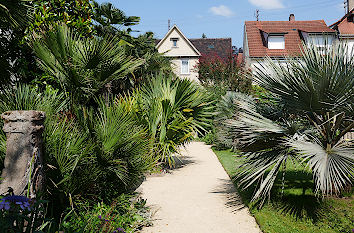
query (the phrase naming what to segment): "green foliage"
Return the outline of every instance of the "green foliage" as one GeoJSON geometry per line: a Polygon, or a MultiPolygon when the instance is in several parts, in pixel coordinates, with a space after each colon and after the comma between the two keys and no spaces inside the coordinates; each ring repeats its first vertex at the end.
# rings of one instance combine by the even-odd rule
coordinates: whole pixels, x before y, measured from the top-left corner
{"type": "Polygon", "coordinates": [[[266,66],[261,65],[255,77],[256,82],[272,94],[272,101],[280,100],[277,104],[285,109],[286,113],[280,114],[280,118],[265,116],[267,111],[257,106],[257,102],[251,99],[235,98],[234,104],[239,108],[225,124],[229,131],[233,133],[233,141],[237,143],[237,148],[245,152],[242,166],[239,175],[240,183],[245,189],[256,183],[260,184],[254,194],[252,201],[261,200],[261,205],[266,198],[270,198],[272,189],[280,172],[286,170],[288,161],[293,160],[301,161],[309,167],[313,173],[315,193],[323,196],[332,195],[339,195],[345,190],[351,187],[353,181],[354,165],[354,152],[352,143],[343,141],[342,137],[354,127],[352,110],[353,110],[354,85],[353,76],[354,72],[352,59],[348,59],[347,48],[342,45],[336,45],[319,52],[316,47],[311,46],[305,49],[302,63],[295,59],[290,58],[287,67],[268,59],[266,66]]]}
{"type": "Polygon", "coordinates": [[[85,37],[92,36],[93,32],[93,24],[92,20],[93,14],[93,10],[91,4],[89,0],[35,0],[34,3],[35,12],[34,13],[34,19],[32,23],[28,26],[27,33],[29,37],[33,33],[38,33],[47,31],[53,29],[56,25],[61,24],[65,24],[70,28],[75,30],[79,34],[85,37]]]}
{"type": "Polygon", "coordinates": [[[32,1],[28,0],[15,0],[9,1],[5,0],[1,0],[0,3],[0,21],[1,25],[10,27],[13,29],[17,29],[26,26],[28,22],[32,20],[32,14],[33,8],[31,4],[32,1]]]}
{"type": "Polygon", "coordinates": [[[97,95],[109,92],[109,86],[110,82],[126,77],[126,75],[132,72],[144,62],[140,59],[135,59],[126,55],[124,47],[121,44],[120,38],[114,37],[108,35],[102,38],[96,38],[90,39],[84,38],[80,38],[78,34],[72,31],[64,25],[56,27],[56,30],[47,32],[42,37],[34,37],[32,45],[39,62],[40,67],[49,75],[53,77],[53,81],[66,93],[70,96],[72,103],[90,104],[97,95]]]}
{"type": "Polygon", "coordinates": [[[104,35],[108,33],[114,35],[118,35],[124,38],[125,37],[129,38],[130,37],[129,33],[131,30],[129,27],[126,32],[122,27],[137,25],[140,21],[140,17],[134,16],[126,16],[122,10],[115,8],[110,2],[100,4],[93,0],[94,12],[93,18],[96,22],[95,27],[96,32],[100,35],[104,35]]]}
{"type": "Polygon", "coordinates": [[[213,86],[217,86],[222,87],[228,91],[237,91],[245,93],[249,93],[252,88],[252,82],[250,78],[250,72],[241,67],[236,63],[236,59],[230,58],[222,58],[212,54],[210,55],[203,55],[199,60],[197,67],[199,75],[199,79],[202,85],[208,87],[213,86]]]}
{"type": "Polygon", "coordinates": [[[138,199],[132,203],[130,200],[133,197],[129,195],[120,195],[110,206],[102,202],[96,204],[92,206],[88,203],[82,203],[75,209],[68,214],[62,224],[61,229],[67,232],[128,232],[126,233],[135,232],[143,227],[143,226],[150,225],[151,217],[148,208],[144,205],[146,204],[145,200],[138,199]]]}
{"type": "MultiPolygon", "coordinates": [[[[75,110],[75,119],[60,118],[48,125],[45,134],[46,156],[49,167],[48,175],[52,181],[51,192],[57,195],[65,195],[67,199],[72,196],[95,196],[98,198],[106,200],[117,194],[127,191],[136,186],[142,180],[143,176],[151,167],[154,161],[150,155],[150,142],[146,138],[146,134],[143,128],[139,126],[133,113],[129,102],[122,99],[115,102],[105,103],[102,101],[98,102],[98,109],[79,107],[75,110]]],[[[57,196],[53,196],[54,200],[57,196]]]]}
{"type": "Polygon", "coordinates": [[[275,184],[270,201],[264,205],[261,209],[250,203],[255,186],[254,184],[250,189],[244,190],[240,187],[236,178],[239,172],[238,167],[243,163],[238,155],[230,151],[218,151],[214,149],[214,151],[227,172],[233,180],[244,203],[250,207],[250,212],[255,218],[260,227],[263,232],[296,233],[327,232],[325,233],[345,232],[350,233],[353,228],[354,210],[354,200],[351,193],[349,197],[337,198],[327,198],[323,200],[317,198],[313,191],[313,182],[311,172],[298,164],[288,163],[285,173],[285,184],[283,185],[281,179],[278,179],[275,184]]]}
{"type": "MultiPolygon", "coordinates": [[[[40,200],[34,200],[28,200],[29,205],[30,209],[26,208],[23,208],[23,202],[14,202],[16,201],[11,202],[9,210],[4,209],[0,209],[0,225],[1,227],[0,232],[3,233],[15,232],[18,233],[27,233],[36,232],[40,233],[45,232],[44,228],[49,228],[51,224],[51,220],[45,218],[43,214],[45,211],[44,205],[48,202],[40,200]],[[21,203],[22,207],[17,203],[21,203]]],[[[19,196],[10,196],[15,200],[20,198],[23,199],[27,197],[19,196]]]]}
{"type": "Polygon", "coordinates": [[[174,161],[171,153],[178,152],[178,147],[193,139],[193,134],[197,133],[204,134],[210,126],[213,108],[208,93],[195,83],[187,79],[172,79],[161,74],[151,79],[146,85],[142,86],[138,93],[137,102],[139,112],[138,113],[140,120],[148,129],[155,144],[154,150],[156,155],[159,155],[161,160],[168,163],[171,167],[174,161]]]}
{"type": "MultiPolygon", "coordinates": [[[[68,102],[64,94],[52,89],[49,86],[44,92],[40,92],[38,89],[25,85],[19,85],[15,87],[9,87],[3,91],[0,95],[0,112],[1,114],[7,111],[20,110],[35,110],[44,111],[46,114],[46,124],[50,122],[56,114],[62,111],[66,110],[68,102]]],[[[3,169],[3,160],[5,156],[6,150],[6,137],[3,131],[1,129],[0,136],[0,168],[3,169]]],[[[2,128],[4,122],[0,121],[0,127],[2,128]]]]}

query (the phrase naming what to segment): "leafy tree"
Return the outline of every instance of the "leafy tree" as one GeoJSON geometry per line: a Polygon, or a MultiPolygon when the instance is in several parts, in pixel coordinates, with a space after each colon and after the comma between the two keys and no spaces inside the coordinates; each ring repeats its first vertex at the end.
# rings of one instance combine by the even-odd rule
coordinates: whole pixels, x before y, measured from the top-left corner
{"type": "Polygon", "coordinates": [[[78,33],[82,36],[87,37],[91,37],[93,34],[93,23],[92,19],[93,15],[93,9],[91,4],[89,0],[35,0],[34,5],[35,9],[34,20],[29,26],[27,30],[30,37],[33,32],[38,33],[52,29],[55,25],[60,24],[64,24],[78,33]]]}

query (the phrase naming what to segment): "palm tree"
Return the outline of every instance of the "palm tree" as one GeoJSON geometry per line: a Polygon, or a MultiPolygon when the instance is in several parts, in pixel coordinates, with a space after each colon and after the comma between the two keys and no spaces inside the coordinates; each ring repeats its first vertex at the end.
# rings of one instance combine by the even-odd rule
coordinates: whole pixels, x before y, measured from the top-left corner
{"type": "Polygon", "coordinates": [[[160,159],[171,166],[175,165],[172,153],[179,151],[178,147],[192,140],[194,133],[198,133],[203,134],[210,127],[213,109],[209,96],[198,84],[187,79],[174,79],[170,76],[166,76],[161,74],[156,77],[152,78],[149,82],[145,83],[137,93],[138,116],[143,125],[147,127],[155,143],[155,154],[160,155],[160,159]]]}
{"type": "Polygon", "coordinates": [[[134,16],[126,16],[124,12],[120,9],[116,8],[110,3],[104,3],[100,4],[93,0],[94,10],[94,15],[93,19],[98,23],[95,25],[95,29],[98,33],[100,35],[108,33],[124,35],[129,37],[129,29],[126,33],[126,31],[122,31],[122,27],[137,25],[140,21],[140,17],[134,16]]]}
{"type": "Polygon", "coordinates": [[[119,37],[106,35],[101,38],[96,38],[90,39],[86,38],[82,38],[76,33],[72,31],[65,25],[61,25],[39,36],[34,35],[32,45],[40,66],[47,74],[53,77],[54,82],[58,83],[63,91],[70,95],[72,103],[80,103],[87,104],[93,101],[94,97],[105,92],[107,86],[111,82],[125,77],[145,62],[140,59],[135,59],[127,55],[119,37]]]}
{"type": "Polygon", "coordinates": [[[354,128],[354,61],[346,45],[342,44],[331,45],[320,51],[314,45],[304,46],[303,59],[290,58],[286,65],[282,65],[269,58],[264,65],[260,64],[256,71],[255,82],[282,100],[286,110],[298,119],[309,122],[307,129],[300,130],[286,119],[280,119],[277,123],[262,116],[256,112],[254,107],[243,107],[253,105],[240,100],[241,110],[236,117],[237,121],[233,121],[229,124],[236,128],[238,140],[242,143],[241,149],[249,152],[245,154],[246,160],[244,165],[245,169],[241,174],[241,183],[247,183],[246,187],[255,182],[260,181],[259,188],[252,201],[269,196],[276,177],[279,171],[286,166],[286,160],[290,157],[297,159],[306,163],[313,173],[316,193],[324,195],[331,195],[340,193],[352,184],[354,171],[354,143],[343,141],[343,136],[354,128]]]}
{"type": "Polygon", "coordinates": [[[0,22],[3,24],[10,24],[12,28],[16,28],[21,27],[28,24],[29,21],[32,20],[33,16],[31,13],[34,9],[32,5],[32,0],[10,0],[12,1],[4,0],[0,0],[0,22]]]}

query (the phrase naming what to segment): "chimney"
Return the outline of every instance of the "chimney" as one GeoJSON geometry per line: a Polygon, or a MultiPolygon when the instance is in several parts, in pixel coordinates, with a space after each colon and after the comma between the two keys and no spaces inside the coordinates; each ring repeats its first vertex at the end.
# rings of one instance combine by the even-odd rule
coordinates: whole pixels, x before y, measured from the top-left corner
{"type": "MultiPolygon", "coordinates": [[[[289,21],[295,21],[295,15],[294,14],[290,14],[289,19],[289,21]]],[[[353,0],[353,1],[354,1],[354,0],[353,0]]]]}

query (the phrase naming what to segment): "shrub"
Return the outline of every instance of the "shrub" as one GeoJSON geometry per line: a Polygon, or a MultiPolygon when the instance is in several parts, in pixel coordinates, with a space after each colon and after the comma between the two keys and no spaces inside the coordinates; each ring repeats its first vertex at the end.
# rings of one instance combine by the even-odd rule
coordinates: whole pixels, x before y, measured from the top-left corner
{"type": "Polygon", "coordinates": [[[178,152],[178,147],[183,145],[193,139],[194,134],[198,133],[202,135],[207,131],[211,123],[213,107],[207,92],[197,84],[187,79],[174,79],[171,77],[166,77],[162,75],[158,75],[157,77],[153,77],[146,85],[142,86],[137,95],[138,116],[141,123],[147,127],[154,142],[154,154],[159,156],[162,161],[168,163],[171,167],[174,161],[171,153],[178,152]]]}
{"type": "Polygon", "coordinates": [[[61,225],[61,229],[68,233],[73,232],[110,232],[125,233],[135,232],[143,227],[151,224],[151,216],[147,207],[145,200],[139,199],[132,203],[130,199],[134,196],[128,195],[121,195],[110,205],[100,202],[92,206],[88,202],[84,202],[77,206],[76,209],[70,211],[61,225]]]}
{"type": "Polygon", "coordinates": [[[228,126],[235,132],[235,136],[238,141],[238,148],[245,152],[244,161],[240,175],[241,183],[246,188],[257,182],[260,184],[253,197],[253,201],[263,200],[270,197],[272,188],[279,172],[286,169],[287,161],[294,159],[300,161],[305,164],[312,170],[314,179],[314,192],[320,196],[339,195],[352,186],[354,169],[354,156],[353,143],[342,140],[343,136],[354,128],[353,118],[354,88],[354,68],[353,59],[348,59],[348,48],[341,44],[337,44],[320,51],[314,46],[304,47],[303,58],[301,62],[294,58],[289,58],[286,67],[270,59],[264,64],[257,68],[255,80],[259,85],[280,99],[287,113],[275,121],[261,114],[254,101],[237,99],[237,106],[241,109],[228,122],[228,126]]]}
{"type": "Polygon", "coordinates": [[[224,88],[229,91],[237,91],[247,93],[251,92],[252,86],[252,82],[250,78],[250,73],[242,67],[237,64],[236,59],[232,58],[223,59],[215,54],[202,55],[196,67],[198,70],[199,75],[199,79],[202,85],[207,87],[214,86],[219,86],[224,88]]]}

